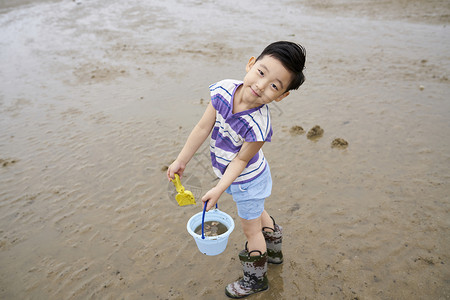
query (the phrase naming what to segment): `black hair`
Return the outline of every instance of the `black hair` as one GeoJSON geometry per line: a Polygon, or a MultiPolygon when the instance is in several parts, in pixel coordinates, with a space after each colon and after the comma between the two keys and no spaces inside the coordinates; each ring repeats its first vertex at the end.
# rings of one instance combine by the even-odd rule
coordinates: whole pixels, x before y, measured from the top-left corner
{"type": "Polygon", "coordinates": [[[258,57],[256,60],[257,61],[261,59],[267,55],[272,57],[280,61],[286,69],[288,69],[292,74],[294,76],[286,90],[286,91],[298,89],[305,81],[305,77],[303,73],[304,68],[306,59],[306,51],[304,47],[298,44],[292,42],[286,41],[279,41],[271,44],[266,47],[258,57]]]}

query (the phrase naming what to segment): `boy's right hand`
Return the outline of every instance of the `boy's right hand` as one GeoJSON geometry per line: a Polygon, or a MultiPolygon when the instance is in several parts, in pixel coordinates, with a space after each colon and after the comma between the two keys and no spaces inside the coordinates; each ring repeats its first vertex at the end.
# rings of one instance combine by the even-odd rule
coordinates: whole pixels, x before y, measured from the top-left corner
{"type": "Polygon", "coordinates": [[[180,162],[176,160],[168,167],[167,173],[167,177],[169,181],[175,178],[175,173],[179,175],[180,177],[181,178],[186,166],[185,164],[180,162]]]}

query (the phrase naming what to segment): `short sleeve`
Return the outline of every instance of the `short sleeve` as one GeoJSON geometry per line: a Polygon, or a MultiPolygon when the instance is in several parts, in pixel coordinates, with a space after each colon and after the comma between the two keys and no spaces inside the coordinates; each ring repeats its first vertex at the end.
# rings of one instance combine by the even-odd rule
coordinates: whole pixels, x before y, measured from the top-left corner
{"type": "Polygon", "coordinates": [[[234,86],[233,82],[229,80],[223,80],[209,86],[210,90],[211,102],[216,111],[221,112],[221,114],[228,114],[231,110],[231,99],[234,86]]]}
{"type": "Polygon", "coordinates": [[[263,107],[251,114],[243,116],[243,120],[246,124],[247,129],[243,139],[247,142],[256,142],[261,141],[266,142],[270,142],[273,132],[271,123],[270,112],[268,106],[264,105],[263,107]]]}

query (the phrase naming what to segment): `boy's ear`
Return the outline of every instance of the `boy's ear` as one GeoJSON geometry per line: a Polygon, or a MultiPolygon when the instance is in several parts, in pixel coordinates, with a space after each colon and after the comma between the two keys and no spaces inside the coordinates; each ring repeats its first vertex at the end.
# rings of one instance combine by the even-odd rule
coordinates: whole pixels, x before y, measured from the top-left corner
{"type": "Polygon", "coordinates": [[[284,93],[274,100],[274,101],[278,102],[280,101],[289,95],[291,93],[288,91],[284,93]]]}
{"type": "Polygon", "coordinates": [[[256,61],[256,58],[252,56],[249,60],[246,66],[246,72],[249,72],[251,68],[252,68],[256,61]]]}

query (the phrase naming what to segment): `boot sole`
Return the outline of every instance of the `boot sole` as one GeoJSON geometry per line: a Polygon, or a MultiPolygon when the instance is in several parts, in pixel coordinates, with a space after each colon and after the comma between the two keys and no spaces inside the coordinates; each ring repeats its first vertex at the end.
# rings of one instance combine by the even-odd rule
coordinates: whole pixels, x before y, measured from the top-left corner
{"type": "Polygon", "coordinates": [[[284,260],[283,257],[279,258],[272,258],[268,257],[268,263],[273,264],[282,264],[284,260]]]}
{"type": "Polygon", "coordinates": [[[263,291],[265,291],[269,289],[269,286],[266,287],[253,293],[246,295],[241,296],[237,296],[229,294],[227,290],[225,288],[225,294],[230,298],[235,299],[239,299],[247,297],[263,291]]]}

